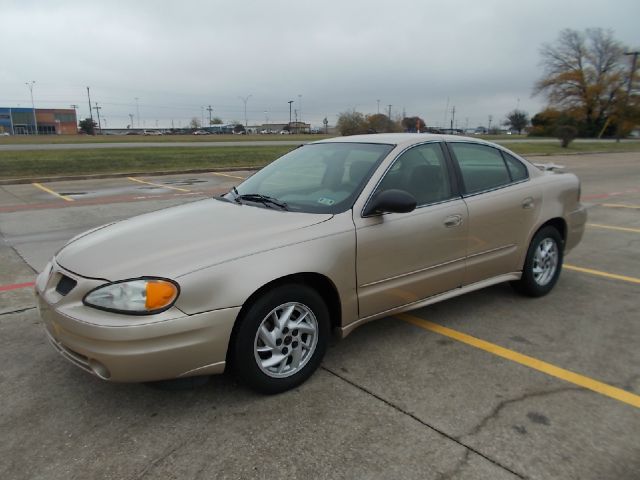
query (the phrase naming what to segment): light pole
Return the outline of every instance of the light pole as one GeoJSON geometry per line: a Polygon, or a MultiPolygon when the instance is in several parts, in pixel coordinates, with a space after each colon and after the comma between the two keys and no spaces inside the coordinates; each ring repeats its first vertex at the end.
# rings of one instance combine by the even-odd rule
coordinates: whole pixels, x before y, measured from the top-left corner
{"type": "Polygon", "coordinates": [[[33,87],[36,82],[33,80],[29,82],[25,82],[25,85],[27,85],[30,91],[32,107],[32,112],[34,121],[35,129],[35,134],[38,135],[38,128],[36,115],[34,103],[33,91],[33,87]]]}
{"type": "Polygon", "coordinates": [[[140,118],[139,101],[139,97],[135,97],[136,106],[137,118],[137,127],[140,128],[140,118]]]}
{"type": "Polygon", "coordinates": [[[130,124],[129,128],[134,128],[134,115],[132,114],[128,114],[128,115],[130,119],[130,124]]]}
{"type": "Polygon", "coordinates": [[[292,115],[292,104],[295,101],[291,100],[289,102],[288,100],[289,108],[289,114],[290,112],[289,119],[289,130],[291,129],[292,115]]]}
{"type": "Polygon", "coordinates": [[[246,130],[248,126],[247,111],[247,103],[249,98],[253,96],[250,94],[245,97],[239,96],[238,98],[243,101],[244,105],[244,110],[245,126],[245,130],[246,130]]]}
{"type": "MultiPolygon", "coordinates": [[[[299,114],[299,123],[303,123],[302,110],[301,105],[301,101],[302,95],[300,94],[298,94],[298,102],[299,106],[298,110],[299,114]]],[[[300,126],[298,129],[298,133],[300,133],[300,126]]]]}

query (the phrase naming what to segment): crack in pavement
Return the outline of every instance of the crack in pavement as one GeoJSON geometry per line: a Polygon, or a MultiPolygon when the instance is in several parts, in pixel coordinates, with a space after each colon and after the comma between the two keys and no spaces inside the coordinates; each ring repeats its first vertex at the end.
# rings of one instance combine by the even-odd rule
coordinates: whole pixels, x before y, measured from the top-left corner
{"type": "Polygon", "coordinates": [[[581,387],[562,387],[557,389],[535,392],[527,393],[518,397],[501,401],[498,405],[475,426],[471,431],[456,438],[459,440],[463,438],[473,436],[480,432],[491,420],[498,417],[500,413],[506,406],[528,400],[529,398],[541,397],[569,391],[581,391],[585,392],[589,391],[581,387]]]}
{"type": "MultiPolygon", "coordinates": [[[[416,415],[406,410],[368,389],[352,381],[340,374],[323,365],[320,368],[355,388],[371,396],[404,415],[409,417],[440,435],[463,447],[468,451],[472,452],[477,455],[488,461],[492,464],[510,473],[518,478],[524,479],[528,478],[523,474],[519,473],[489,457],[473,447],[466,444],[458,438],[448,434],[442,430],[428,423],[421,419],[416,415]]],[[[463,458],[455,468],[461,469],[469,458],[463,458]]],[[[449,473],[449,477],[443,478],[451,478],[449,473]]]]}
{"type": "Polygon", "coordinates": [[[452,468],[450,472],[446,473],[443,473],[438,476],[438,480],[447,480],[456,478],[456,477],[468,463],[470,457],[471,449],[466,449],[462,459],[459,460],[456,465],[452,468]]]}
{"type": "Polygon", "coordinates": [[[8,315],[13,314],[21,313],[32,310],[38,308],[34,306],[30,306],[32,307],[27,307],[11,311],[4,312],[0,312],[0,316],[8,315]]]}

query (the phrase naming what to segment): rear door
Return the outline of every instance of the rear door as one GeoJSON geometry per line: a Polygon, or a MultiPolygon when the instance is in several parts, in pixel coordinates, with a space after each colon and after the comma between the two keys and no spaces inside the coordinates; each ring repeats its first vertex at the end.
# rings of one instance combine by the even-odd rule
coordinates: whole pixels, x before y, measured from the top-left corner
{"type": "Polygon", "coordinates": [[[496,148],[482,144],[459,142],[449,142],[448,147],[458,169],[458,173],[469,215],[467,254],[466,269],[464,279],[466,285],[503,274],[520,271],[522,268],[521,261],[523,249],[528,248],[527,241],[529,232],[539,213],[542,193],[529,179],[527,168],[518,159],[496,148]]]}

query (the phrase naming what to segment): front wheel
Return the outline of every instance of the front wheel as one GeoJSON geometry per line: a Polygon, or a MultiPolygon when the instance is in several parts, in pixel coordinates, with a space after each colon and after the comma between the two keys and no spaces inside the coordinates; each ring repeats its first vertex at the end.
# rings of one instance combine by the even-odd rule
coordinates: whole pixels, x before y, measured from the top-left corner
{"type": "Polygon", "coordinates": [[[240,379],[250,387],[263,393],[278,393],[291,389],[308,379],[318,367],[326,351],[330,331],[328,309],[319,294],[307,286],[291,284],[281,286],[269,291],[252,303],[240,319],[233,348],[233,366],[240,379]]]}
{"type": "Polygon", "coordinates": [[[558,279],[562,268],[563,256],[563,241],[557,229],[551,226],[546,226],[538,231],[532,240],[527,253],[523,269],[521,280],[511,283],[517,291],[526,295],[534,297],[539,297],[545,295],[551,291],[555,285],[558,279]]]}

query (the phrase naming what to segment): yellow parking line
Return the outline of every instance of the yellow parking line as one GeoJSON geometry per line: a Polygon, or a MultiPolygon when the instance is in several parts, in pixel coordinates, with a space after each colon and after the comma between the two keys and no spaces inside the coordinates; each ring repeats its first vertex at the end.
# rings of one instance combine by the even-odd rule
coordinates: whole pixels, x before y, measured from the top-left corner
{"type": "Polygon", "coordinates": [[[640,284],[640,278],[610,273],[572,265],[564,264],[563,268],[570,270],[576,271],[589,274],[617,280],[620,280],[632,283],[640,284]]]}
{"type": "Polygon", "coordinates": [[[640,229],[636,228],[622,227],[597,224],[588,223],[587,226],[592,227],[620,231],[629,232],[640,233],[640,229]]]}
{"type": "Polygon", "coordinates": [[[210,172],[214,175],[226,177],[237,179],[245,180],[245,177],[236,176],[222,173],[214,172],[210,172]]]}
{"type": "Polygon", "coordinates": [[[578,374],[543,361],[514,351],[426,320],[407,314],[398,314],[397,318],[423,329],[445,336],[495,355],[504,358],[565,381],[633,406],[640,409],[640,396],[582,375],[578,374]]]}
{"type": "Polygon", "coordinates": [[[75,201],[74,199],[60,194],[46,187],[39,183],[32,183],[33,186],[52,195],[62,199],[69,202],[75,201]]]}
{"type": "Polygon", "coordinates": [[[604,207],[615,208],[625,208],[636,209],[640,209],[640,206],[633,205],[617,204],[610,204],[606,203],[608,204],[599,204],[604,207]]]}
{"type": "Polygon", "coordinates": [[[190,190],[182,188],[159,184],[142,180],[132,177],[127,177],[129,180],[140,183],[159,187],[179,191],[186,192],[190,192],[190,190]]]}

